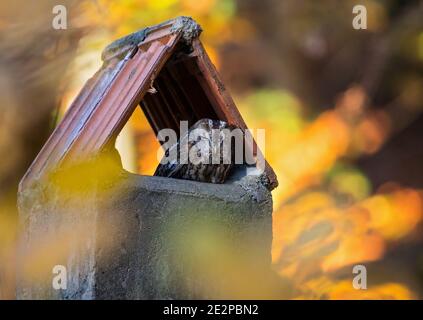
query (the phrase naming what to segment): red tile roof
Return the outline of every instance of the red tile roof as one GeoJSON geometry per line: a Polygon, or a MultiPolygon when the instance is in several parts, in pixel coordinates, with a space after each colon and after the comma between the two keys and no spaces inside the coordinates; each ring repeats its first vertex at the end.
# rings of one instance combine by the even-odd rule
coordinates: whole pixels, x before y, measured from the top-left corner
{"type": "MultiPolygon", "coordinates": [[[[155,133],[164,128],[179,129],[179,120],[188,120],[190,125],[202,118],[211,118],[223,120],[245,129],[246,125],[199,40],[201,28],[195,21],[187,17],[180,17],[135,33],[114,42],[105,49],[102,55],[103,65],[85,85],[28,170],[20,184],[21,190],[36,180],[41,179],[45,173],[58,168],[63,161],[76,160],[96,155],[109,144],[114,142],[117,135],[126,123],[136,107],[140,104],[155,133]],[[147,93],[153,82],[158,94],[147,93]]],[[[265,172],[272,188],[277,186],[276,176],[267,162],[265,172]]]]}

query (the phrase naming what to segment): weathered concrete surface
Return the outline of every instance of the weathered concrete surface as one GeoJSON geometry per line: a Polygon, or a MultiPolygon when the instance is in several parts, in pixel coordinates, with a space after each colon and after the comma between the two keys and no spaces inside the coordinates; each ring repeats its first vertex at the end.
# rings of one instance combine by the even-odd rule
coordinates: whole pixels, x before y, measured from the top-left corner
{"type": "MultiPolygon", "coordinates": [[[[61,254],[51,256],[42,266],[46,276],[35,280],[21,272],[18,299],[180,299],[203,298],[256,298],[275,297],[275,283],[270,270],[272,231],[272,200],[270,192],[265,188],[258,177],[247,177],[229,184],[220,185],[157,177],[139,176],[123,173],[113,182],[102,186],[101,190],[67,198],[50,189],[48,198],[33,202],[28,195],[21,195],[21,202],[31,202],[20,206],[23,231],[22,254],[26,264],[35,262],[25,257],[30,252],[37,251],[36,244],[47,238],[61,254]],[[52,286],[52,266],[60,263],[67,267],[67,290],[55,290],[52,286]]],[[[44,192],[37,191],[37,197],[44,192]]]]}
{"type": "MultiPolygon", "coordinates": [[[[203,298],[214,298],[243,293],[229,291],[243,291],[247,288],[234,288],[252,281],[253,270],[262,276],[264,270],[270,266],[270,256],[272,228],[271,220],[272,206],[270,192],[260,184],[251,185],[219,185],[156,177],[142,177],[132,176],[125,180],[120,189],[121,196],[105,205],[99,218],[109,222],[112,221],[120,232],[108,240],[114,243],[119,243],[119,248],[115,248],[114,258],[107,263],[100,262],[97,272],[96,291],[96,298],[160,299],[203,298]],[[234,279],[234,273],[246,279],[234,279]]],[[[102,261],[103,257],[97,255],[97,261],[102,261]]]]}

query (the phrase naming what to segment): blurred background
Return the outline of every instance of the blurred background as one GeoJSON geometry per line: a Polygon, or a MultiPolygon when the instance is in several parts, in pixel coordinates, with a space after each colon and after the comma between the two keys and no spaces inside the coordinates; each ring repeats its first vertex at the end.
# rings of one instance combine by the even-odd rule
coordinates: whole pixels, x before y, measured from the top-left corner
{"type": "MultiPolygon", "coordinates": [[[[84,83],[101,65],[100,53],[107,44],[118,37],[180,15],[192,16],[203,28],[202,40],[249,127],[266,129],[266,157],[278,175],[279,187],[273,191],[274,202],[272,258],[274,271],[296,289],[286,297],[294,299],[402,299],[423,298],[423,146],[423,1],[379,0],[344,1],[280,0],[62,0],[67,9],[68,29],[55,31],[52,27],[54,0],[31,1],[17,0],[0,5],[0,298],[14,298],[17,227],[16,195],[18,182],[84,83]],[[367,268],[368,290],[355,290],[352,286],[352,266],[363,263],[367,268]],[[354,30],[352,8],[357,4],[365,5],[368,13],[368,30],[354,30]]],[[[127,171],[151,175],[156,167],[157,141],[141,111],[137,110],[120,135],[117,145],[127,171]]]]}

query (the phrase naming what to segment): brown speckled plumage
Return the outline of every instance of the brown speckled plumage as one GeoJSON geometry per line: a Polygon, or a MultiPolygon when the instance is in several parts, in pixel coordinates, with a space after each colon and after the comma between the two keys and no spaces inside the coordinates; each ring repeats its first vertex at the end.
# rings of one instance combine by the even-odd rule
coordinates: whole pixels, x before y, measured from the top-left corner
{"type": "Polygon", "coordinates": [[[224,154],[223,142],[225,138],[223,131],[220,131],[218,142],[220,145],[220,151],[219,155],[220,159],[220,164],[212,164],[212,150],[216,150],[216,146],[213,146],[212,135],[212,130],[215,129],[221,130],[226,129],[232,130],[237,128],[223,121],[217,120],[203,119],[196,122],[181,139],[166,152],[167,157],[170,151],[175,147],[179,158],[166,164],[159,164],[154,175],[159,176],[214,183],[224,183],[234,165],[234,145],[231,143],[231,157],[229,165],[223,162],[224,158],[229,156],[224,154]],[[195,164],[190,161],[186,164],[180,164],[180,144],[184,139],[188,139],[188,153],[195,148],[197,155],[202,160],[195,164]],[[209,135],[200,135],[195,138],[189,135],[194,129],[204,129],[209,135]],[[204,161],[208,158],[209,164],[204,161]]]}

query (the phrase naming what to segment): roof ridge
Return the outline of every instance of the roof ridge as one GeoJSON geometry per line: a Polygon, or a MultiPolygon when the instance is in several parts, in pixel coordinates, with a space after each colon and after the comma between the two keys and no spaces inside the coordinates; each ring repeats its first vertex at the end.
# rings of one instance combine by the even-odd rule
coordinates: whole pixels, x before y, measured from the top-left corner
{"type": "Polygon", "coordinates": [[[148,36],[150,34],[166,26],[170,26],[169,34],[181,33],[181,40],[190,45],[193,39],[198,38],[202,31],[201,27],[193,18],[186,16],[179,16],[179,17],[165,21],[165,22],[152,26],[144,28],[118,39],[106,46],[102,53],[101,57],[103,61],[107,61],[113,57],[122,56],[129,51],[143,42],[148,36]]]}

